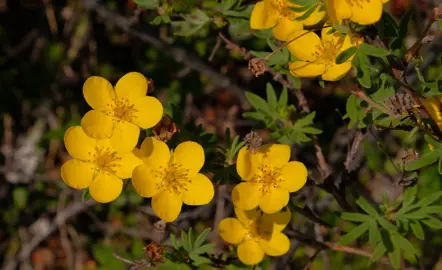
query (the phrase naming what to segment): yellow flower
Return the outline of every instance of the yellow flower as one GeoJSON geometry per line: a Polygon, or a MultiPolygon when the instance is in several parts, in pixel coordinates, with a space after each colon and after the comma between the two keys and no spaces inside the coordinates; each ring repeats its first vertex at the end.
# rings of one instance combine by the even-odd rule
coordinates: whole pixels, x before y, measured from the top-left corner
{"type": "Polygon", "coordinates": [[[250,20],[250,27],[253,29],[267,29],[272,28],[273,33],[276,38],[282,41],[288,40],[289,34],[295,30],[299,30],[303,29],[303,25],[308,25],[306,26],[314,25],[321,21],[325,14],[325,12],[320,10],[319,5],[317,8],[308,18],[299,21],[295,19],[301,16],[306,12],[295,12],[290,9],[290,7],[297,7],[296,5],[286,0],[264,0],[257,3],[253,8],[250,20]]]}
{"type": "Polygon", "coordinates": [[[246,211],[235,208],[236,218],[226,218],[221,221],[218,227],[219,234],[223,240],[229,243],[239,245],[237,250],[240,261],[248,265],[258,264],[263,259],[265,254],[272,256],[280,256],[284,254],[289,250],[290,242],[288,238],[282,231],[290,221],[291,213],[288,211],[272,214],[262,214],[261,211],[255,209],[246,211]]]}
{"type": "Polygon", "coordinates": [[[390,0],[326,0],[326,5],[327,13],[331,22],[334,24],[341,24],[343,20],[348,19],[352,21],[362,25],[366,25],[373,24],[379,21],[381,17],[383,8],[383,4],[390,0]]]}
{"type": "Polygon", "coordinates": [[[441,110],[442,106],[442,95],[435,95],[433,96],[427,97],[421,100],[421,102],[424,108],[429,115],[433,120],[440,130],[442,131],[442,114],[441,110]]]}
{"type": "Polygon", "coordinates": [[[326,33],[332,28],[327,27],[322,29],[321,39],[315,33],[304,30],[295,31],[290,37],[290,39],[295,38],[295,40],[287,45],[290,52],[300,61],[296,61],[290,64],[289,69],[294,76],[301,77],[313,77],[321,75],[323,80],[330,81],[336,81],[343,77],[351,68],[351,61],[353,57],[351,57],[345,62],[341,64],[336,64],[336,58],[340,53],[353,46],[357,46],[361,43],[361,39],[358,39],[352,43],[352,39],[347,35],[343,39],[338,32],[330,34],[326,33]]]}
{"type": "Polygon", "coordinates": [[[80,189],[89,188],[90,195],[98,202],[105,203],[112,201],[118,197],[122,191],[123,183],[122,179],[130,178],[133,170],[136,166],[142,163],[132,152],[122,153],[118,152],[113,148],[109,139],[98,140],[88,137],[80,126],[76,126],[68,129],[65,134],[64,141],[67,150],[73,159],[64,163],[61,168],[61,176],[64,182],[69,186],[73,188],[80,189]]]}
{"type": "Polygon", "coordinates": [[[237,171],[240,177],[245,181],[235,186],[232,192],[232,199],[235,206],[244,210],[249,210],[253,209],[259,205],[259,206],[264,213],[274,213],[280,211],[289,202],[289,193],[294,192],[303,187],[307,179],[307,170],[304,164],[300,162],[294,161],[289,162],[290,156],[290,146],[281,144],[264,145],[255,150],[247,150],[247,147],[243,147],[239,152],[237,162],[237,171]]]}
{"type": "Polygon", "coordinates": [[[152,197],[152,207],[157,216],[167,222],[172,222],[178,217],[183,203],[190,205],[203,205],[209,203],[212,199],[214,195],[214,188],[212,182],[204,175],[199,172],[203,165],[205,160],[204,151],[201,145],[195,142],[189,141],[184,142],[178,145],[171,154],[167,144],[153,137],[148,137],[143,141],[139,154],[144,163],[136,167],[132,175],[132,183],[137,193],[144,197],[152,197]]]}
{"type": "Polygon", "coordinates": [[[140,127],[144,129],[152,127],[160,121],[163,113],[163,106],[156,98],[152,97],[146,96],[148,85],[147,79],[142,74],[135,72],[131,72],[122,77],[113,88],[111,84],[105,79],[97,76],[93,76],[87,79],[83,87],[83,93],[87,102],[93,109],[86,113],[81,121],[81,125],[87,135],[96,139],[102,139],[109,138],[113,147],[119,151],[124,152],[132,151],[138,142],[140,131],[140,127]]]}

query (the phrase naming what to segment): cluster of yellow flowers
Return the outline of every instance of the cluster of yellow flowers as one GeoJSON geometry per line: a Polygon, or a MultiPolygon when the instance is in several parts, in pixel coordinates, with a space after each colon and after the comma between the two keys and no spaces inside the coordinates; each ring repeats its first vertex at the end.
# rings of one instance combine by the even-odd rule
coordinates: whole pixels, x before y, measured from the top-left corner
{"type": "Polygon", "coordinates": [[[90,195],[98,202],[105,203],[115,200],[122,193],[123,179],[132,178],[132,183],[136,191],[143,197],[152,197],[152,207],[157,216],[168,222],[175,220],[179,214],[183,203],[190,205],[203,205],[211,201],[214,195],[214,188],[212,182],[205,176],[199,172],[205,161],[204,149],[197,142],[187,141],[180,144],[171,152],[165,143],[153,137],[149,137],[144,140],[140,149],[136,148],[139,138],[141,128],[146,129],[155,126],[161,119],[163,115],[163,107],[159,100],[153,97],[146,96],[148,88],[148,81],[141,73],[131,72],[122,77],[114,87],[104,78],[96,76],[89,77],[83,87],[83,93],[87,102],[93,109],[86,113],[81,121],[81,126],[70,127],[66,132],[64,139],[66,149],[73,158],[62,165],[61,176],[65,183],[71,187],[79,189],[89,188],[90,195]]]}
{"type": "Polygon", "coordinates": [[[253,29],[272,29],[273,34],[276,39],[287,42],[287,46],[291,54],[296,57],[297,61],[292,62],[289,67],[290,71],[294,76],[301,77],[311,77],[322,76],[322,79],[328,81],[335,81],[341,79],[351,68],[351,57],[341,64],[336,64],[336,57],[347,49],[354,46],[359,46],[363,41],[362,39],[353,37],[349,35],[342,36],[339,32],[332,32],[330,25],[341,24],[345,20],[349,20],[362,25],[374,24],[381,19],[383,4],[389,0],[325,0],[326,7],[324,12],[319,1],[315,10],[305,20],[300,20],[306,11],[302,12],[296,12],[297,5],[288,0],[262,0],[255,5],[253,9],[250,21],[250,27],[253,29]],[[327,25],[323,27],[321,34],[321,38],[312,31],[303,30],[304,26],[311,26],[319,23],[326,15],[328,16],[327,25]]]}
{"type": "Polygon", "coordinates": [[[238,257],[243,263],[251,265],[259,263],[263,258],[265,254],[272,256],[281,256],[289,250],[290,242],[286,235],[281,232],[289,222],[291,217],[290,211],[279,212],[289,203],[289,193],[297,191],[305,185],[308,173],[304,163],[290,160],[291,153],[289,145],[277,144],[267,144],[255,149],[244,147],[239,151],[236,165],[238,174],[244,181],[234,187],[232,194],[232,198],[235,208],[237,219],[229,218],[222,220],[218,228],[221,237],[227,242],[238,245],[238,257]]]}

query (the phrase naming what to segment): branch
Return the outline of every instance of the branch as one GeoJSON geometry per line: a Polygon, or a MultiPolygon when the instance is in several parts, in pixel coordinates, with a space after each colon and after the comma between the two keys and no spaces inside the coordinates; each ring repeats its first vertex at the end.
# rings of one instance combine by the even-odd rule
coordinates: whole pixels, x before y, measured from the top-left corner
{"type": "Polygon", "coordinates": [[[82,0],[83,3],[87,10],[94,11],[108,22],[116,26],[132,36],[136,37],[142,41],[150,44],[154,47],[167,54],[173,58],[177,62],[208,77],[214,85],[224,88],[229,91],[239,99],[243,107],[248,105],[248,103],[245,97],[245,90],[236,85],[229,77],[221,74],[201,60],[200,58],[191,54],[182,48],[176,47],[153,36],[142,30],[133,28],[131,21],[127,18],[109,10],[105,7],[97,3],[97,0],[82,0]]]}

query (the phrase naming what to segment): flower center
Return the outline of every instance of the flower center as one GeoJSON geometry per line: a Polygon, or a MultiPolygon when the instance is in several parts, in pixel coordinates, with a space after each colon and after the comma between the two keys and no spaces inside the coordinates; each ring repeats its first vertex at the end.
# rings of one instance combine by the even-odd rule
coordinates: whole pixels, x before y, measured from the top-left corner
{"type": "Polygon", "coordinates": [[[121,165],[117,162],[121,160],[121,157],[117,156],[116,153],[111,152],[110,149],[104,147],[100,148],[96,147],[96,149],[95,153],[88,152],[91,157],[91,158],[89,162],[94,165],[96,170],[109,173],[111,174],[115,174],[116,172],[116,168],[120,166],[121,165]]]}
{"type": "Polygon", "coordinates": [[[245,226],[246,231],[245,236],[245,240],[252,240],[259,241],[259,226],[257,221],[253,221],[249,223],[248,226],[245,226]]]}
{"type": "Polygon", "coordinates": [[[159,184],[159,188],[163,188],[175,193],[179,195],[186,191],[187,191],[187,186],[190,182],[189,177],[188,179],[189,169],[184,168],[181,164],[172,163],[166,168],[160,166],[159,170],[154,171],[155,176],[163,179],[159,184]]]}
{"type": "Polygon", "coordinates": [[[111,107],[109,113],[108,111],[108,115],[113,116],[119,120],[121,121],[132,122],[132,120],[136,117],[135,113],[139,111],[134,108],[134,104],[130,103],[128,99],[123,97],[115,101],[115,105],[108,104],[109,107],[111,107]]]}
{"type": "Polygon", "coordinates": [[[264,193],[268,193],[270,192],[272,188],[277,188],[281,180],[277,178],[280,176],[280,169],[270,165],[265,164],[261,164],[257,169],[257,170],[251,182],[254,182],[260,184],[260,190],[264,193]]]}

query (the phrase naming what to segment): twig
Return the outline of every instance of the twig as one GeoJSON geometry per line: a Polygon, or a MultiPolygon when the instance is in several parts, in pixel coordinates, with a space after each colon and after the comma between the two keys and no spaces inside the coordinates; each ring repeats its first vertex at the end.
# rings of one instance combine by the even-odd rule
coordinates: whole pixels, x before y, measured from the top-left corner
{"type": "Polygon", "coordinates": [[[348,150],[346,160],[344,164],[347,171],[350,172],[355,169],[356,165],[354,161],[356,160],[356,155],[358,152],[360,143],[361,143],[365,136],[366,135],[359,131],[358,131],[354,139],[350,149],[348,150]]]}
{"type": "Polygon", "coordinates": [[[144,42],[148,43],[165,53],[171,56],[175,61],[184,65],[204,75],[210,79],[214,85],[228,90],[239,99],[243,108],[245,109],[249,106],[245,97],[245,90],[236,85],[230,78],[220,73],[205,63],[199,58],[191,54],[182,48],[176,47],[153,36],[142,30],[136,29],[132,26],[127,18],[112,11],[101,5],[95,0],[82,0],[83,3],[87,10],[96,12],[105,20],[144,42]]]}
{"type": "MultiPolygon", "coordinates": [[[[5,264],[3,270],[12,270],[16,269],[19,264],[27,259],[31,254],[34,249],[50,235],[57,230],[59,226],[63,224],[69,219],[82,212],[88,208],[96,204],[95,200],[89,200],[85,202],[74,202],[58,213],[56,217],[50,222],[50,226],[45,230],[40,231],[40,234],[34,236],[28,243],[24,244],[15,259],[11,260],[5,264]]],[[[45,217],[41,217],[35,222],[38,222],[45,219],[45,217]]]]}
{"type": "Polygon", "coordinates": [[[221,44],[221,40],[219,36],[218,37],[216,43],[213,49],[209,58],[208,57],[209,62],[212,62],[215,55],[221,44]]]}
{"type": "Polygon", "coordinates": [[[380,105],[372,100],[369,96],[366,95],[364,91],[362,91],[352,90],[352,94],[361,99],[367,102],[371,107],[375,108],[380,111],[390,116],[394,115],[393,114],[389,109],[385,107],[380,105]]]}

